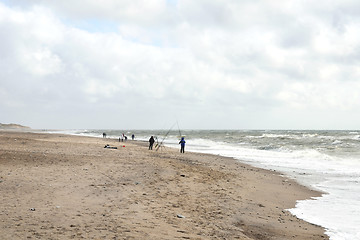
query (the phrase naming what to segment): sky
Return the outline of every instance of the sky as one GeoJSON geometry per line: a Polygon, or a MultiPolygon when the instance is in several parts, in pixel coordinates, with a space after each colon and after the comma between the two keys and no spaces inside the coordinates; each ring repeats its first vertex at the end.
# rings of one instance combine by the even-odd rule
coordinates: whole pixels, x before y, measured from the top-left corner
{"type": "Polygon", "coordinates": [[[356,0],[276,0],[150,0],[67,0],[59,1],[37,0],[0,0],[0,123],[17,123],[37,129],[167,129],[176,122],[184,129],[360,129],[360,1],[356,0]]]}

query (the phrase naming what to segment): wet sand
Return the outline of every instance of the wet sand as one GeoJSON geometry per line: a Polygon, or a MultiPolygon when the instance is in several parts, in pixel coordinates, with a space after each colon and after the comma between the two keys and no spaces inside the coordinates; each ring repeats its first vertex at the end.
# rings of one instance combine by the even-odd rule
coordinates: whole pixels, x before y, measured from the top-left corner
{"type": "Polygon", "coordinates": [[[190,153],[181,154],[176,149],[162,148],[158,151],[149,151],[146,143],[134,141],[120,143],[116,140],[53,134],[43,134],[8,131],[0,131],[0,239],[277,239],[328,239],[322,228],[303,221],[291,215],[286,209],[293,208],[297,200],[319,196],[319,193],[299,185],[276,172],[255,168],[232,159],[213,155],[190,153]],[[103,148],[106,144],[117,147],[117,149],[103,148]]]}

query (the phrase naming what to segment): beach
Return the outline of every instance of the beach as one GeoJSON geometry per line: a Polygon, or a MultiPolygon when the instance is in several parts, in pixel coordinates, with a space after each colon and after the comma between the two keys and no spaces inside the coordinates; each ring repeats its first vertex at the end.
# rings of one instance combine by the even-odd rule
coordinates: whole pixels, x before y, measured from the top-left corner
{"type": "Polygon", "coordinates": [[[0,131],[0,198],[1,202],[0,223],[0,239],[241,239],[328,239],[322,228],[299,219],[286,210],[294,207],[297,200],[309,199],[322,194],[304,187],[274,171],[259,169],[242,163],[234,159],[215,155],[186,152],[182,155],[178,149],[163,147],[158,150],[148,150],[146,142],[136,141],[119,142],[115,139],[10,131],[0,131]],[[103,148],[107,144],[118,149],[103,148]]]}

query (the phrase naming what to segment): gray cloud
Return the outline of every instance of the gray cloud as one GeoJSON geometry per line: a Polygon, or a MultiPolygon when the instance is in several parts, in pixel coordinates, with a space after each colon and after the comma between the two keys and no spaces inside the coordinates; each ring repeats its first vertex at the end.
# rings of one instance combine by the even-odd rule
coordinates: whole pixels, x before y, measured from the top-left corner
{"type": "Polygon", "coordinates": [[[140,1],[70,1],[51,2],[42,0],[28,1],[16,0],[6,4],[0,2],[0,35],[1,39],[0,80],[0,122],[17,122],[37,128],[162,128],[166,119],[179,118],[184,128],[324,128],[358,128],[357,121],[349,122],[348,117],[354,117],[360,103],[358,95],[360,71],[358,67],[360,40],[358,6],[357,1],[319,1],[311,4],[300,1],[285,2],[253,1],[140,1]],[[332,119],[331,124],[323,125],[327,118],[339,110],[345,114],[332,119]],[[314,115],[318,115],[316,121],[312,120],[314,115]]]}

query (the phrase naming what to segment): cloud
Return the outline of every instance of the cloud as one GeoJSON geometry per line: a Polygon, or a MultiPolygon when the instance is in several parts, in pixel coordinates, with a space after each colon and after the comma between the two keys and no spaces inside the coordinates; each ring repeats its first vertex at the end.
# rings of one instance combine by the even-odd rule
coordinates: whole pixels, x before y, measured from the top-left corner
{"type": "Polygon", "coordinates": [[[76,128],[84,116],[90,118],[88,125],[101,128],[101,124],[116,127],[125,112],[141,120],[123,120],[126,126],[136,128],[147,128],[145,118],[155,112],[157,121],[179,114],[185,119],[188,128],[280,128],[284,125],[302,129],[301,123],[287,117],[289,113],[297,111],[312,114],[317,111],[329,113],[336,111],[356,111],[360,103],[357,92],[360,70],[358,66],[360,41],[359,18],[356,10],[359,4],[355,1],[318,1],[314,3],[299,1],[286,2],[262,1],[142,1],[70,1],[15,0],[5,4],[0,2],[0,49],[2,56],[0,60],[0,109],[8,114],[4,121],[18,122],[28,116],[31,125],[76,128]],[[110,114],[109,119],[101,121],[93,116],[94,112],[110,114]],[[217,126],[222,118],[225,125],[217,126]],[[284,124],[277,122],[280,115],[284,124]],[[53,117],[45,116],[50,111],[53,117]],[[263,120],[254,121],[255,116],[263,120]]]}

